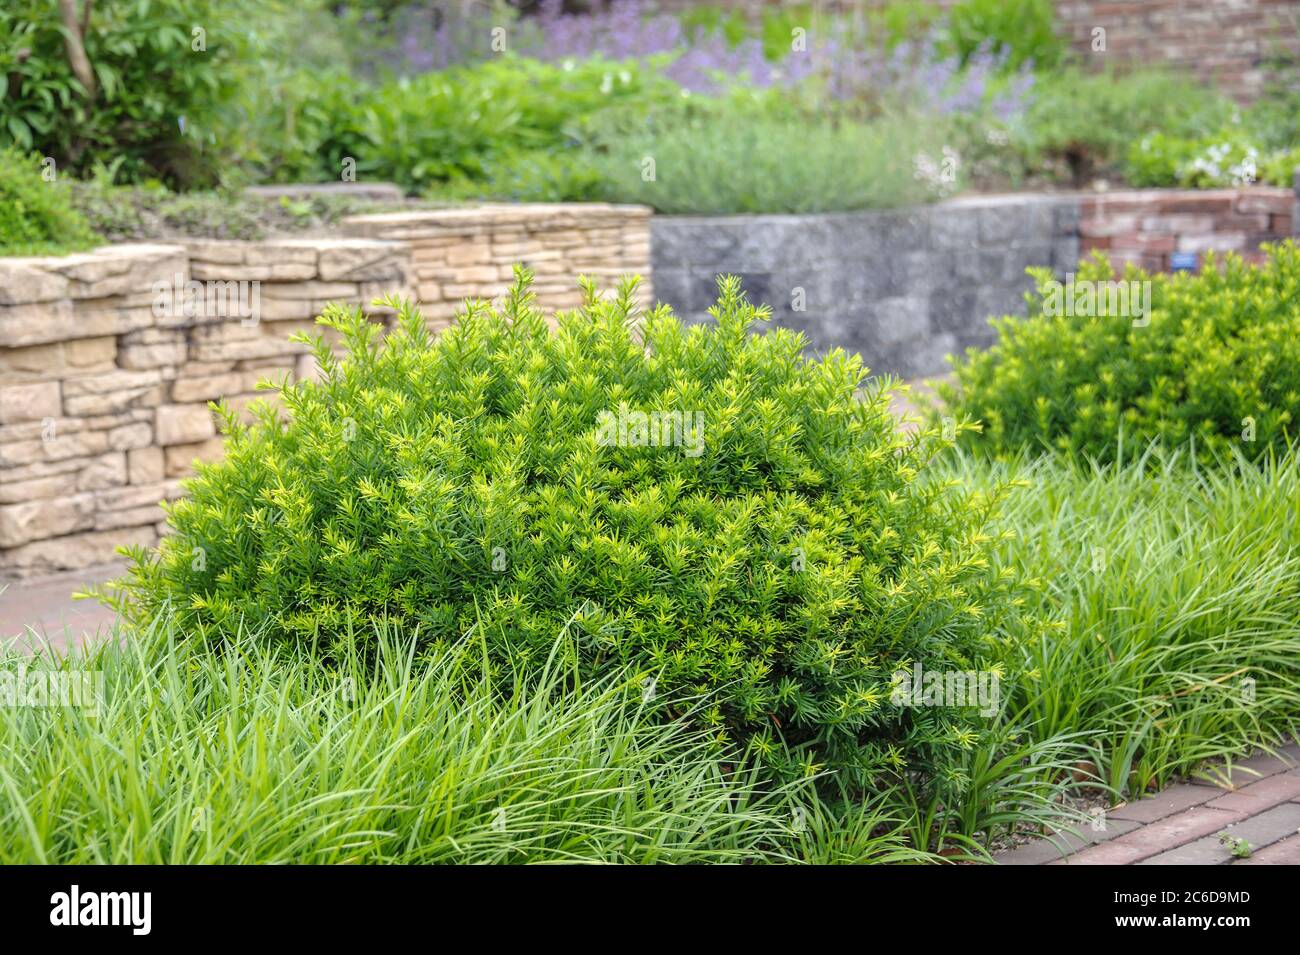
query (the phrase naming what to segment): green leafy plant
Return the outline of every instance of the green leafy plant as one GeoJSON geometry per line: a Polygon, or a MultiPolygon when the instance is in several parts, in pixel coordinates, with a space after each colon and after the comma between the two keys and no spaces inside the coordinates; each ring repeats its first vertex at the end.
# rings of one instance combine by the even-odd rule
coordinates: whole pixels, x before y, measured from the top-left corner
{"type": "Polygon", "coordinates": [[[173,531],[157,551],[134,550],[119,604],[136,619],[168,607],[194,639],[220,639],[250,623],[291,641],[345,648],[381,617],[415,629],[433,645],[481,638],[490,672],[538,665],[561,627],[570,626],[582,672],[633,667],[651,694],[718,693],[699,719],[722,739],[744,744],[780,779],[836,771],[843,787],[863,787],[903,771],[924,782],[960,790],[962,754],[990,724],[969,706],[897,706],[891,692],[908,669],[983,671],[997,645],[1019,634],[1014,582],[987,565],[991,542],[981,532],[1006,488],[967,489],[929,480],[928,461],[948,442],[939,427],[901,434],[878,382],[860,399],[865,372],[859,360],[836,352],[817,362],[802,358],[803,339],[785,329],[750,334],[766,314],[744,301],[735,278],[721,282],[715,327],[686,327],[664,306],[638,317],[632,280],[604,300],[589,285],[583,309],[558,316],[554,333],[532,303],[524,271],[500,308],[476,303],[453,327],[432,339],[418,311],[397,301],[398,326],[380,347],[379,328],[348,309],[331,307],[320,321],[343,337],[348,356],[340,362],[321,338],[313,342],[323,381],[291,383],[283,393],[288,425],[270,407],[248,428],[223,412],[229,438],[225,462],[203,467],[168,513],[173,531]]]}
{"type": "Polygon", "coordinates": [[[1184,138],[1158,133],[1143,137],[1129,149],[1125,170],[1128,181],[1137,186],[1175,186],[1197,188],[1239,186],[1256,182],[1280,186],[1291,186],[1296,165],[1300,162],[1300,146],[1264,154],[1242,129],[1228,129],[1212,137],[1184,138]]]}
{"type": "MultiPolygon", "coordinates": [[[[240,175],[255,182],[341,182],[347,158],[356,161],[367,152],[371,131],[367,126],[362,104],[367,98],[381,95],[375,87],[335,64],[326,67],[278,71],[266,78],[270,90],[253,81],[241,83],[228,104],[217,115],[218,151],[237,160],[240,175]]],[[[380,169],[374,178],[391,178],[389,171],[380,169]]]]}
{"type": "Polygon", "coordinates": [[[70,28],[61,23],[55,4],[46,0],[13,0],[0,9],[0,81],[6,93],[0,100],[0,135],[26,151],[34,149],[57,160],[61,169],[80,172],[97,159],[123,158],[122,175],[129,179],[160,177],[179,184],[211,180],[218,175],[221,158],[203,150],[214,133],[207,125],[234,89],[239,75],[231,64],[269,54],[258,46],[259,26],[265,22],[264,5],[246,0],[110,0],[81,6],[85,55],[94,87],[88,91],[71,67],[65,39],[70,28]]]}
{"type": "MultiPolygon", "coordinates": [[[[128,638],[104,641],[81,656],[44,653],[34,659],[0,649],[0,676],[10,692],[28,678],[92,687],[89,707],[0,706],[0,861],[43,864],[706,863],[799,860],[801,852],[817,857],[819,845],[799,846],[788,823],[807,799],[800,791],[759,793],[749,770],[722,767],[706,732],[648,719],[640,687],[616,675],[578,685],[577,673],[553,658],[516,686],[499,685],[472,671],[481,648],[473,642],[422,654],[409,637],[382,625],[372,632],[374,653],[324,661],[307,646],[276,648],[243,633],[218,654],[172,630],[162,617],[128,638]]],[[[924,860],[895,836],[863,834],[852,847],[863,858],[924,860]]]]}
{"type": "Polygon", "coordinates": [[[1293,67],[1270,76],[1260,97],[1241,113],[1241,122],[1254,140],[1258,141],[1265,152],[1294,148],[1300,144],[1300,73],[1293,67]]]}
{"type": "Polygon", "coordinates": [[[954,363],[955,381],[939,389],[954,414],[982,422],[983,430],[970,444],[1000,454],[1044,447],[1108,462],[1158,439],[1170,446],[1192,445],[1204,461],[1238,450],[1254,460],[1284,448],[1295,435],[1300,406],[1300,251],[1291,241],[1266,248],[1267,263],[1255,267],[1230,254],[1221,261],[1210,255],[1199,274],[1149,275],[1130,265],[1120,276],[1100,254],[1080,265],[1072,285],[1061,286],[1048,270],[1032,270],[1039,286],[1028,298],[1029,318],[1005,317],[994,321],[999,341],[987,351],[970,350],[954,363]]]}
{"type": "Polygon", "coordinates": [[[1031,104],[1013,140],[1022,150],[1027,169],[1039,176],[1083,185],[1097,175],[1119,175],[1134,143],[1154,132],[1176,137],[1202,137],[1223,127],[1238,109],[1228,98],[1196,88],[1188,78],[1162,71],[1137,71],[1129,74],[1091,73],[1075,67],[1038,75],[1031,104]]]}
{"type": "Polygon", "coordinates": [[[903,42],[922,42],[934,30],[941,28],[943,20],[943,10],[939,5],[915,0],[891,0],[882,6],[872,6],[865,11],[873,35],[883,37],[886,47],[891,49],[903,42]]]}
{"type": "Polygon", "coordinates": [[[1264,156],[1259,165],[1259,178],[1261,182],[1277,186],[1285,187],[1294,186],[1296,173],[1300,168],[1300,144],[1291,148],[1269,153],[1264,156]]]}
{"type": "Polygon", "coordinates": [[[451,181],[433,186],[426,192],[427,198],[441,200],[463,200],[486,199],[516,202],[565,202],[598,201],[607,195],[604,180],[592,164],[589,154],[581,149],[572,148],[563,150],[514,152],[486,161],[477,177],[459,176],[451,181]]]}
{"type": "Polygon", "coordinates": [[[1239,859],[1246,859],[1252,857],[1253,851],[1249,841],[1243,838],[1234,837],[1231,833],[1225,831],[1219,834],[1220,844],[1228,848],[1233,857],[1239,859]]]}
{"type": "Polygon", "coordinates": [[[11,149],[0,149],[0,255],[29,255],[58,254],[93,246],[96,240],[86,221],[72,206],[66,185],[58,181],[57,175],[47,181],[44,173],[55,168],[42,163],[42,157],[11,149]]]}
{"type": "Polygon", "coordinates": [[[1062,61],[1068,48],[1066,42],[1055,30],[1053,6],[1050,0],[961,0],[948,11],[946,42],[965,64],[982,48],[1005,55],[1009,67],[1016,68],[1030,62],[1039,69],[1050,70],[1062,61]]]}
{"type": "Polygon", "coordinates": [[[587,161],[600,178],[599,195],[609,201],[642,203],[668,214],[795,213],[881,208],[931,200],[960,187],[960,182],[945,183],[938,175],[945,141],[940,123],[915,121],[903,116],[887,116],[868,122],[836,122],[806,114],[792,105],[774,106],[768,96],[686,104],[627,123],[621,119],[597,125],[587,147],[587,161]],[[928,178],[918,170],[921,158],[927,156],[936,174],[928,178]]]}
{"type": "MultiPolygon", "coordinates": [[[[332,163],[346,155],[354,158],[359,174],[395,181],[416,193],[441,183],[484,179],[525,151],[547,152],[577,144],[582,127],[593,117],[607,110],[642,111],[681,94],[677,86],[648,67],[592,60],[557,66],[523,58],[502,57],[470,66],[393,81],[358,95],[354,105],[338,112],[343,130],[315,133],[314,138],[330,144],[323,154],[332,163]]],[[[338,165],[320,171],[322,178],[339,178],[338,165]]]]}

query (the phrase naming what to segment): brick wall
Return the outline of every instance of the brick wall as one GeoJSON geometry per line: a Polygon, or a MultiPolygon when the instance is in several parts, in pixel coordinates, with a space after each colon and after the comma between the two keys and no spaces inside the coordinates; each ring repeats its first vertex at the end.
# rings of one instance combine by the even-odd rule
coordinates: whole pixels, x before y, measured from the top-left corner
{"type": "Polygon", "coordinates": [[[275,400],[275,392],[255,391],[258,381],[311,376],[316,368],[306,346],[287,341],[294,331],[322,332],[313,320],[330,300],[364,305],[373,321],[387,325],[392,315],[366,303],[390,293],[418,298],[432,328],[445,327],[462,298],[493,298],[505,290],[515,261],[526,261],[538,271],[539,304],[546,310],[577,305],[575,275],[586,272],[605,286],[628,271],[649,277],[649,211],[640,207],[493,207],[358,218],[346,224],[354,236],[258,242],[199,241],[168,245],[113,245],[82,255],[32,259],[0,258],[0,578],[31,575],[111,561],[117,545],[153,545],[164,528],[158,502],[176,496],[194,461],[219,458],[222,448],[208,402],[223,398],[244,415],[253,399],[275,400]],[[219,299],[188,309],[185,292],[192,280],[204,297],[222,283],[245,283],[243,299],[227,284],[219,299]]]}
{"type": "Polygon", "coordinates": [[[1268,65],[1294,63],[1300,55],[1300,3],[1295,0],[1129,0],[1125,2],[1102,2],[1098,0],[1063,0],[1055,5],[1061,30],[1079,53],[1095,65],[1149,65],[1163,63],[1185,70],[1244,102],[1256,98],[1263,89],[1268,65]],[[1105,29],[1106,52],[1094,53],[1090,47],[1094,28],[1105,29]]]}
{"type": "Polygon", "coordinates": [[[1133,262],[1149,270],[1166,271],[1171,269],[1173,253],[1238,252],[1251,261],[1261,261],[1260,243],[1280,240],[1293,235],[1293,191],[1281,188],[1253,187],[1248,189],[1188,190],[1137,190],[1082,197],[1079,229],[1081,254],[1102,249],[1114,263],[1133,262]]]}

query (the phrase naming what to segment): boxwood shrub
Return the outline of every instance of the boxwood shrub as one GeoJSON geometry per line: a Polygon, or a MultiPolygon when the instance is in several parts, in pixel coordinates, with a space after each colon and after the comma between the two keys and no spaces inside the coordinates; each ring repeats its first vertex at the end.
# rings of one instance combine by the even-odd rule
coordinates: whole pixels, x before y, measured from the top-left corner
{"type": "Polygon", "coordinates": [[[1093,315],[1065,314],[1071,285],[1056,282],[1049,270],[1031,270],[1038,287],[1029,297],[1029,316],[997,318],[998,342],[988,350],[969,349],[964,359],[954,360],[955,381],[938,389],[956,418],[982,422],[982,433],[966,432],[972,444],[998,454],[1048,447],[1109,463],[1126,449],[1138,451],[1156,439],[1168,446],[1189,447],[1203,462],[1232,454],[1234,447],[1252,461],[1293,441],[1300,412],[1300,249],[1291,241],[1265,248],[1266,262],[1256,267],[1231,254],[1219,260],[1208,254],[1199,273],[1148,274],[1130,264],[1121,275],[1099,254],[1081,264],[1073,282],[1074,302],[1085,302],[1089,287],[1097,294],[1093,315]],[[1140,283],[1149,283],[1145,314],[1107,306],[1123,301],[1102,290],[1108,282],[1137,282],[1130,290],[1142,295],[1140,283]]]}
{"type": "Polygon", "coordinates": [[[994,563],[986,527],[1006,488],[970,489],[932,476],[928,463],[948,442],[942,428],[899,431],[884,387],[842,351],[808,361],[800,335],[780,329],[751,334],[769,314],[745,301],[736,278],[722,279],[713,324],[686,326],[665,306],[638,312],[632,279],[604,298],[584,281],[586,305],[549,323],[535,307],[528,274],[523,270],[499,306],[473,301],[450,329],[431,337],[417,308],[389,299],[398,316],[387,336],[357,311],[331,305],[318,322],[341,335],[346,351],[337,359],[323,338],[312,338],[321,379],[285,385],[281,411],[266,404],[251,425],[220,408],[228,438],[224,461],[201,466],[184,499],[169,505],[170,534],[156,551],[133,549],[121,596],[130,615],[174,612],[178,632],[218,642],[245,625],[287,641],[317,641],[327,653],[371,639],[381,617],[438,646],[473,638],[493,675],[530,672],[559,644],[590,674],[629,667],[645,676],[645,694],[675,716],[674,701],[709,694],[701,718],[722,742],[747,745],[768,770],[783,778],[830,770],[855,787],[905,770],[949,786],[962,784],[962,755],[987,722],[969,706],[899,706],[890,701],[896,671],[920,663],[927,672],[990,670],[1019,629],[1017,585],[994,563]]]}

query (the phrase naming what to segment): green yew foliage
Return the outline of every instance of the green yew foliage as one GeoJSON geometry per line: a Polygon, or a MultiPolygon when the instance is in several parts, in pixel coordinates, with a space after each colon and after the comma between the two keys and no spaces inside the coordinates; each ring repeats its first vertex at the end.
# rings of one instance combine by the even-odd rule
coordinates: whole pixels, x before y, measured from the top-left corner
{"type": "Polygon", "coordinates": [[[736,278],[723,278],[712,324],[685,326],[663,305],[643,313],[634,306],[634,278],[605,298],[584,281],[586,305],[549,323],[534,305],[527,271],[498,306],[473,301],[452,327],[433,337],[416,307],[389,299],[399,318],[387,336],[358,311],[331,305],[318,322],[340,334],[346,351],[337,358],[323,338],[311,338],[322,376],[283,387],[284,418],[269,406],[248,426],[224,409],[225,460],[201,466],[184,498],[169,505],[170,534],[156,551],[133,549],[122,604],[140,619],[168,609],[188,634],[218,641],[243,626],[261,626],[278,638],[338,648],[338,641],[365,639],[377,617],[395,621],[435,644],[481,640],[485,667],[505,676],[539,667],[564,633],[587,674],[627,668],[642,675],[667,716],[680,717],[672,701],[710,693],[702,718],[723,742],[743,744],[781,779],[835,769],[853,787],[899,772],[960,787],[963,760],[990,721],[967,707],[902,707],[890,702],[893,673],[920,660],[927,671],[996,669],[1020,626],[1018,591],[985,532],[1006,487],[972,489],[933,476],[929,461],[952,442],[939,428],[898,429],[885,388],[842,351],[806,360],[803,337],[784,329],[752,334],[769,313],[746,302],[736,278]],[[602,411],[698,414],[702,447],[602,443],[602,411]]]}
{"type": "Polygon", "coordinates": [[[1199,274],[1150,275],[1130,264],[1120,276],[1099,253],[1081,264],[1074,282],[1150,281],[1150,313],[1137,323],[1128,315],[1067,316],[1047,307],[1053,277],[1049,270],[1032,270],[1038,290],[1027,296],[1030,316],[997,318],[998,342],[987,351],[969,349],[964,360],[954,360],[955,382],[939,388],[953,415],[982,422],[982,431],[970,442],[995,454],[1049,448],[1110,463],[1125,449],[1138,452],[1155,439],[1169,446],[1193,446],[1201,461],[1219,460],[1236,449],[1253,461],[1283,448],[1295,437],[1300,416],[1300,249],[1289,241],[1265,247],[1267,262],[1256,267],[1229,253],[1221,261],[1208,254],[1199,274]]]}

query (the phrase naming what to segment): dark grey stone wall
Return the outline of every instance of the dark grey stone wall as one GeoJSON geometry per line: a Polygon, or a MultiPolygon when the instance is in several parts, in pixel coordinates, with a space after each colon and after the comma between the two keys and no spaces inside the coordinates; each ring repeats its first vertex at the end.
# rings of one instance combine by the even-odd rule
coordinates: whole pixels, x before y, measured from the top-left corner
{"type": "Polygon", "coordinates": [[[715,298],[718,274],[739,274],[751,301],[771,305],[774,324],[804,332],[814,353],[838,347],[861,354],[873,373],[916,377],[944,373],[945,355],[992,343],[989,315],[1024,314],[1024,293],[1033,286],[1024,270],[1030,266],[1047,266],[1062,274],[1078,261],[1078,197],[1020,195],[959,198],[930,206],[891,211],[815,215],[699,216],[653,216],[651,222],[654,295],[690,321],[704,321],[715,298]],[[801,289],[804,309],[796,309],[801,289]]]}
{"type": "Polygon", "coordinates": [[[1293,203],[1292,224],[1292,232],[1294,237],[1300,240],[1300,166],[1293,171],[1293,188],[1295,199],[1293,203]]]}

